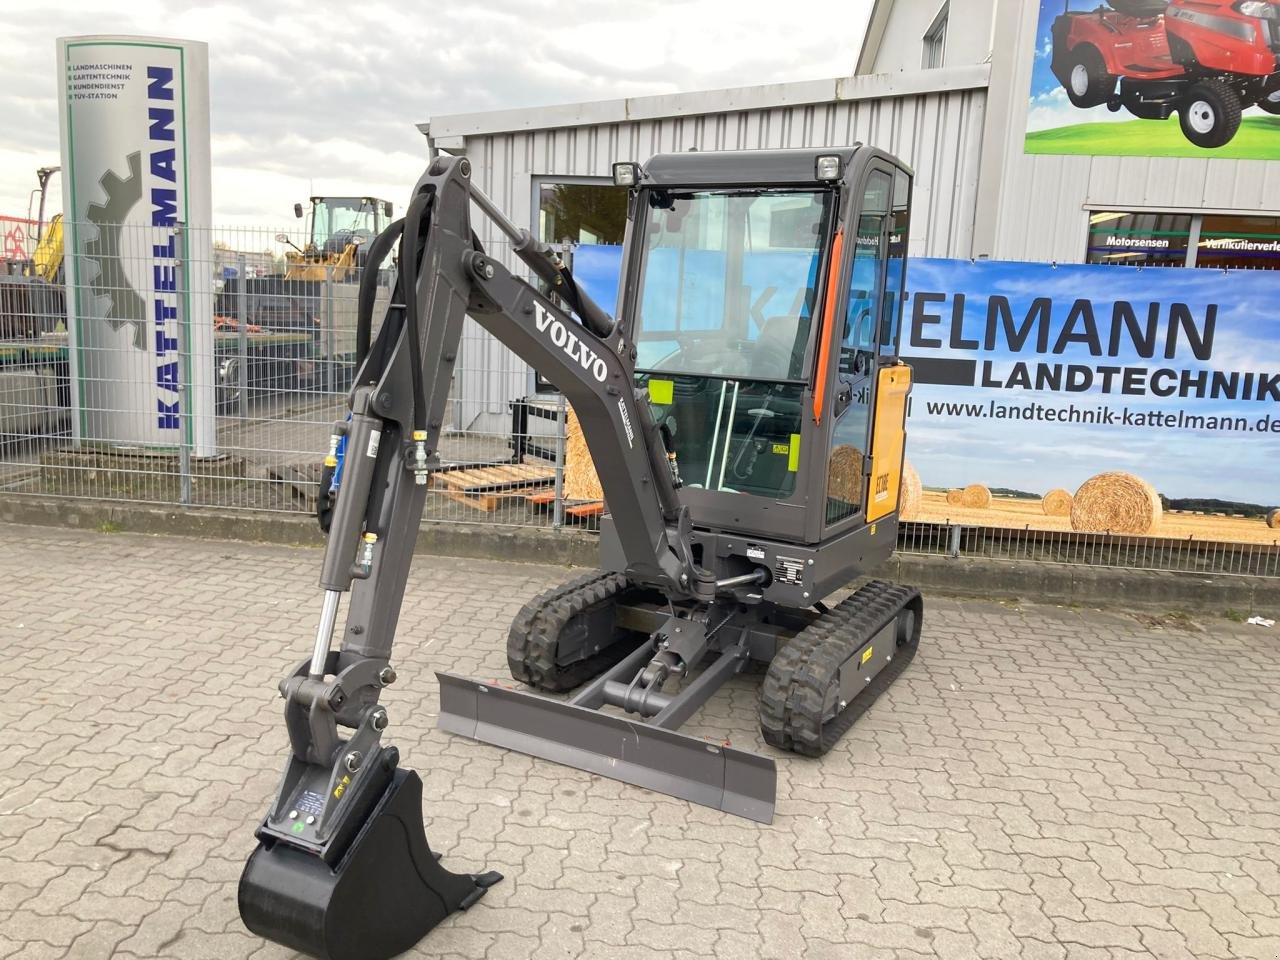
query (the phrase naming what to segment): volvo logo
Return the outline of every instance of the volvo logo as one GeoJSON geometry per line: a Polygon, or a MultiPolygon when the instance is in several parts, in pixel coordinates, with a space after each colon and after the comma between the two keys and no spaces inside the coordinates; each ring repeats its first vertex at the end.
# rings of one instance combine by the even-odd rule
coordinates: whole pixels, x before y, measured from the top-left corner
{"type": "Polygon", "coordinates": [[[564,352],[600,383],[604,383],[608,376],[608,368],[604,360],[550,311],[535,300],[535,321],[538,331],[547,335],[553,344],[564,352]]]}

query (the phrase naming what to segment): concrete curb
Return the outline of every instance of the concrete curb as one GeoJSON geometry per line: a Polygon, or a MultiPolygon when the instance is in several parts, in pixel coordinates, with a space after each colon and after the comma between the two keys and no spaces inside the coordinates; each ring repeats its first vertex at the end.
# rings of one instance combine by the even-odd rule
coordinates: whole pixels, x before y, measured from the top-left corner
{"type": "MultiPolygon", "coordinates": [[[[1151,571],[1052,563],[898,554],[872,575],[913,584],[935,594],[978,599],[1077,604],[1084,606],[1227,615],[1274,615],[1280,611],[1280,579],[1151,571]]],[[[0,522],[16,524],[321,547],[324,540],[311,516],[190,509],[84,500],[0,496],[0,522]]],[[[597,537],[578,530],[458,523],[427,523],[420,529],[415,550],[420,554],[573,566],[593,566],[597,561],[597,537]]]]}

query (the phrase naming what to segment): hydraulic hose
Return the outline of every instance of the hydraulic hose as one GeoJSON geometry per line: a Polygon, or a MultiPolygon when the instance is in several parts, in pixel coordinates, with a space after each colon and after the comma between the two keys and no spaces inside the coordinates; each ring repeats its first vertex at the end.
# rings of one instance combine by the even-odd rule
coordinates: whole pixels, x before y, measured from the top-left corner
{"type": "Polygon", "coordinates": [[[364,269],[361,273],[358,291],[356,339],[356,366],[362,365],[368,354],[372,339],[372,318],[377,290],[377,280],[381,264],[402,232],[404,222],[402,218],[393,222],[374,239],[367,249],[364,269]]]}
{"type": "Polygon", "coordinates": [[[413,428],[415,435],[427,429],[427,406],[423,376],[417,297],[417,285],[420,269],[418,254],[422,221],[429,213],[433,197],[431,193],[423,193],[414,198],[406,213],[400,241],[400,281],[404,298],[413,395],[413,428]]]}

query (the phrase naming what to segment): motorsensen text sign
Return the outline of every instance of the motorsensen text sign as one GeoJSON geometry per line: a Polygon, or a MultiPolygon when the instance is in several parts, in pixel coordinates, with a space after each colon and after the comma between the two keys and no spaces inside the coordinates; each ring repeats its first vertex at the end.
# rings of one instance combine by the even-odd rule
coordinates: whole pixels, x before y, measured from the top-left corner
{"type": "Polygon", "coordinates": [[[198,457],[214,455],[212,298],[206,270],[181,270],[181,263],[209,264],[210,177],[207,45],[196,42],[125,37],[81,37],[59,39],[64,206],[68,218],[67,269],[73,295],[68,300],[76,439],[130,445],[175,447],[187,443],[198,457]]]}

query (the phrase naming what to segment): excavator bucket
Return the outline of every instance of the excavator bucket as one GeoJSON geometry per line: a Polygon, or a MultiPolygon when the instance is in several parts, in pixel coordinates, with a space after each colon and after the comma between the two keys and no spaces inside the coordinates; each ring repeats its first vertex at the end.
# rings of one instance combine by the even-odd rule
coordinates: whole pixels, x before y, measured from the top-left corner
{"type": "Polygon", "coordinates": [[[438,672],[441,696],[440,727],[455,734],[566,765],[764,823],[772,823],[776,793],[776,766],[772,759],[728,746],[575,704],[438,672]]]}
{"type": "Polygon", "coordinates": [[[403,952],[454,911],[465,910],[502,876],[494,872],[475,876],[453,873],[443,868],[427,844],[422,819],[422,782],[415,772],[397,769],[377,787],[366,819],[346,837],[317,853],[259,832],[259,845],[250,857],[239,881],[238,906],[245,926],[258,935],[323,960],[385,960],[403,952]]]}

